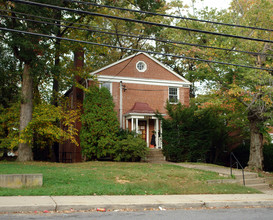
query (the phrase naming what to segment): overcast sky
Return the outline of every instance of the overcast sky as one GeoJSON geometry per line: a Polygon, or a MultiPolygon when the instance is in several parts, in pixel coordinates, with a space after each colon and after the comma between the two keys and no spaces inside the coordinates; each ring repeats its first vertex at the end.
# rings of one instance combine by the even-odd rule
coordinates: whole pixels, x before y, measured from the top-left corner
{"type": "MultiPolygon", "coordinates": [[[[195,7],[199,8],[199,7],[203,8],[201,7],[206,7],[206,6],[215,8],[215,7],[219,9],[226,9],[228,8],[230,3],[233,0],[203,0],[202,2],[199,0],[196,1],[199,2],[195,4],[195,7]]],[[[189,4],[187,5],[191,6],[191,0],[181,0],[184,4],[189,4]]]]}

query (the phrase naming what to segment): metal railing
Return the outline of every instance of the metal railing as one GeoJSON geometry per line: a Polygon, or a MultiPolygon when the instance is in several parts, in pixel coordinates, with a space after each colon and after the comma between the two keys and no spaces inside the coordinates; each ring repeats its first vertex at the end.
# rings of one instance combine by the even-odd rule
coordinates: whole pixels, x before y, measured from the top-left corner
{"type": "Polygon", "coordinates": [[[231,177],[232,175],[232,169],[233,165],[237,164],[236,165],[237,169],[239,169],[239,166],[242,170],[243,184],[244,186],[245,184],[244,169],[236,157],[232,151],[230,154],[230,167],[231,177]],[[232,157],[233,158],[235,159],[235,163],[233,163],[232,157]]]}

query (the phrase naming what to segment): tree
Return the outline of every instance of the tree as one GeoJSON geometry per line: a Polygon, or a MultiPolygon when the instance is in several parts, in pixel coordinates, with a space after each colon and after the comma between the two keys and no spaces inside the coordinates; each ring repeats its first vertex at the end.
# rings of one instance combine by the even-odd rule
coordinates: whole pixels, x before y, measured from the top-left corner
{"type": "MultiPolygon", "coordinates": [[[[263,170],[263,135],[264,131],[268,125],[268,123],[272,123],[272,113],[273,109],[272,105],[273,101],[272,97],[273,93],[272,85],[273,79],[273,71],[247,71],[235,76],[232,84],[230,87],[230,95],[236,99],[239,102],[245,106],[250,129],[250,155],[248,163],[248,167],[251,169],[263,170]]],[[[273,24],[272,19],[269,18],[272,14],[273,6],[273,2],[265,0],[251,1],[246,2],[241,0],[239,1],[233,1],[231,11],[232,15],[239,15],[237,18],[244,24],[246,21],[248,25],[259,26],[266,28],[272,28],[273,24]]],[[[260,55],[254,56],[249,60],[251,64],[260,67],[272,68],[272,46],[267,43],[260,43],[256,42],[252,44],[242,44],[242,47],[252,50],[255,49],[262,53],[270,55],[260,55]]],[[[253,36],[263,39],[273,39],[272,33],[258,31],[248,32],[253,36]]]]}
{"type": "Polygon", "coordinates": [[[187,107],[179,103],[178,105],[172,105],[168,103],[166,107],[168,111],[169,118],[165,119],[163,117],[163,151],[169,160],[176,161],[189,161],[193,162],[200,161],[214,163],[218,162],[218,156],[226,149],[229,138],[229,133],[230,129],[227,125],[227,119],[225,116],[226,109],[222,107],[214,105],[203,107],[205,106],[200,106],[196,103],[192,102],[191,106],[187,107]]]}
{"type": "Polygon", "coordinates": [[[19,135],[19,118],[20,116],[19,111],[20,107],[20,103],[15,103],[8,108],[0,108],[0,149],[9,150],[17,150],[17,146],[21,143],[26,143],[32,146],[38,146],[38,148],[43,149],[49,146],[54,142],[58,142],[60,143],[64,141],[69,140],[74,144],[78,145],[76,138],[75,138],[78,131],[75,127],[74,122],[79,119],[80,112],[78,109],[72,110],[67,108],[65,103],[61,106],[56,107],[56,106],[44,102],[37,105],[35,105],[33,113],[31,122],[27,126],[19,135]],[[54,122],[57,120],[62,121],[63,127],[61,127],[54,122]]]}
{"type": "MultiPolygon", "coordinates": [[[[242,124],[248,121],[249,131],[249,135],[251,140],[250,155],[248,166],[252,169],[263,169],[263,155],[262,151],[263,141],[263,133],[271,122],[272,114],[272,71],[255,70],[227,65],[211,63],[173,59],[167,58],[166,62],[183,76],[193,82],[198,81],[205,82],[214,92],[211,99],[226,96],[224,99],[220,98],[219,102],[223,101],[235,106],[234,122],[242,124]],[[238,117],[241,113],[241,118],[246,120],[239,122],[238,117]]],[[[230,50],[218,50],[210,48],[184,46],[180,46],[169,44],[158,44],[158,49],[167,52],[187,56],[236,64],[272,69],[272,45],[266,42],[245,40],[241,39],[204,34],[185,31],[172,31],[167,29],[163,29],[161,34],[184,42],[229,49],[230,50]],[[238,52],[239,51],[248,51],[248,53],[238,52]]],[[[217,11],[205,9],[201,11],[195,11],[195,15],[188,15],[191,17],[220,22],[272,29],[273,24],[271,19],[273,4],[271,0],[234,0],[228,10],[217,11]]],[[[235,35],[262,39],[271,40],[273,36],[271,31],[267,31],[244,28],[226,26],[194,21],[177,20],[172,21],[178,26],[183,26],[191,28],[235,35]]]]}
{"type": "Polygon", "coordinates": [[[0,66],[0,105],[5,108],[9,108],[11,104],[18,101],[19,99],[19,88],[20,76],[17,71],[20,71],[20,65],[12,55],[11,51],[4,47],[4,46],[1,41],[0,44],[0,55],[1,59],[0,66]]]}
{"type": "MultiPolygon", "coordinates": [[[[272,71],[253,70],[244,68],[222,68],[213,66],[209,66],[218,84],[218,87],[224,96],[232,102],[234,102],[239,109],[243,108],[242,113],[245,113],[248,122],[250,135],[250,155],[248,163],[249,169],[263,170],[263,133],[265,132],[266,128],[272,121],[272,97],[273,93],[272,86],[273,79],[272,75],[272,71]]],[[[270,18],[273,7],[272,1],[263,1],[259,0],[253,1],[233,1],[229,12],[225,13],[224,16],[231,18],[234,23],[238,23],[242,25],[259,26],[259,27],[268,28],[273,27],[272,19],[268,19],[270,18]]],[[[231,40],[233,41],[228,41],[233,48],[253,52],[259,52],[264,54],[246,54],[238,56],[238,54],[233,55],[223,56],[232,62],[240,62],[252,66],[270,68],[272,69],[272,47],[267,43],[254,41],[250,43],[246,41],[238,40],[231,40]]],[[[241,35],[254,37],[262,39],[273,39],[272,33],[264,31],[244,29],[239,32],[235,27],[231,32],[237,35],[241,35]]]]}
{"type": "Polygon", "coordinates": [[[96,85],[92,85],[88,90],[85,97],[83,107],[84,112],[81,118],[82,126],[80,133],[80,137],[82,152],[87,160],[101,158],[113,154],[113,148],[117,139],[117,133],[119,130],[119,125],[117,117],[117,114],[114,110],[114,105],[112,97],[108,89],[104,87],[100,88],[96,85]]]}
{"type": "MultiPolygon", "coordinates": [[[[3,34],[5,43],[13,52],[14,57],[21,63],[22,63],[23,69],[20,75],[22,80],[21,85],[21,96],[20,119],[20,125],[19,130],[21,135],[32,119],[33,106],[34,90],[38,81],[39,75],[45,73],[46,66],[46,62],[49,52],[49,45],[48,41],[37,37],[13,32],[3,34]]],[[[39,24],[24,20],[18,20],[15,18],[19,16],[17,13],[25,13],[25,15],[21,14],[20,17],[26,18],[28,13],[51,17],[52,10],[47,10],[43,8],[39,8],[34,6],[29,6],[14,2],[9,2],[3,5],[4,9],[14,11],[10,14],[14,17],[3,19],[3,24],[9,28],[35,32],[46,33],[46,34],[50,32],[50,28],[43,24],[39,24]]],[[[33,159],[31,147],[28,143],[20,143],[18,150],[18,161],[25,161],[33,159]]],[[[53,1],[44,1],[48,3],[53,1]]]]}

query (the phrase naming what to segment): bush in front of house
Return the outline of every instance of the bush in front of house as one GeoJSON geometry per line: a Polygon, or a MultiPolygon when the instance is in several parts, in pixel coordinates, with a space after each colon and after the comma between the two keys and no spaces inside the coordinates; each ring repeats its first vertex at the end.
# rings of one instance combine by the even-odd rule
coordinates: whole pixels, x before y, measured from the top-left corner
{"type": "Polygon", "coordinates": [[[139,161],[147,155],[148,150],[146,142],[142,139],[132,132],[129,132],[125,130],[121,130],[119,133],[118,138],[113,149],[113,157],[115,161],[117,161],[134,162],[139,161]]]}
{"type": "Polygon", "coordinates": [[[217,163],[220,154],[225,148],[229,138],[228,134],[230,129],[226,125],[226,121],[223,113],[216,108],[209,108],[199,109],[194,103],[188,107],[181,104],[173,105],[168,102],[166,108],[168,112],[169,118],[165,119],[161,118],[163,122],[163,152],[167,159],[167,160],[177,162],[185,161],[192,162],[204,162],[217,163]]]}

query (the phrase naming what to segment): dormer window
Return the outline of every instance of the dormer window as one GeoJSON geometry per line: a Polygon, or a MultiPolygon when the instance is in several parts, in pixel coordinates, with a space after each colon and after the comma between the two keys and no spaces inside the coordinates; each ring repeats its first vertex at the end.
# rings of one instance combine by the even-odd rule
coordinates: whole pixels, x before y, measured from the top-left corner
{"type": "Polygon", "coordinates": [[[136,69],[140,72],[145,72],[147,68],[147,64],[143,61],[138,61],[136,64],[136,69]]]}

